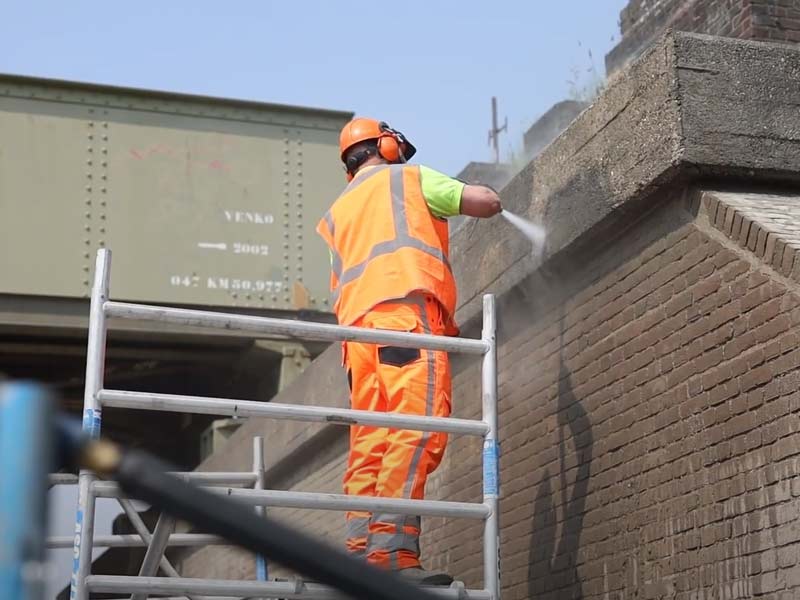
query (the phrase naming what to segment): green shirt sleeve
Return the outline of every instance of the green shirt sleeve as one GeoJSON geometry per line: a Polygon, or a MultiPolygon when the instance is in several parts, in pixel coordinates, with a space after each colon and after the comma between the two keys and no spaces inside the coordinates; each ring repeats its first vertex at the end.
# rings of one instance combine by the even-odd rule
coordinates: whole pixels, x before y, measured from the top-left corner
{"type": "Polygon", "coordinates": [[[440,219],[460,215],[461,195],[466,184],[430,168],[420,165],[421,188],[431,213],[440,219]]]}

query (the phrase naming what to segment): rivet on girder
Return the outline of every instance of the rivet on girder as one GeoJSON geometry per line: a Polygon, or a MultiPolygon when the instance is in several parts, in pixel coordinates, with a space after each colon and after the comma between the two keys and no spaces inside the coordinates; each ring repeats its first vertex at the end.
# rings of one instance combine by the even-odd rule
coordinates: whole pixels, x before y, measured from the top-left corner
{"type": "Polygon", "coordinates": [[[100,240],[98,243],[101,247],[105,245],[105,241],[104,240],[100,240]]]}
{"type": "Polygon", "coordinates": [[[272,301],[277,301],[278,298],[277,295],[272,295],[271,298],[272,301]]]}
{"type": "Polygon", "coordinates": [[[106,232],[105,227],[100,227],[99,230],[100,233],[104,233],[106,232]]]}
{"type": "Polygon", "coordinates": [[[101,161],[101,166],[103,167],[107,167],[107,161],[103,160],[105,161],[101,161]]]}
{"type": "Polygon", "coordinates": [[[87,232],[91,230],[91,229],[90,225],[85,225],[84,228],[85,232],[86,230],[87,232]]]}
{"type": "Polygon", "coordinates": [[[90,245],[91,241],[88,239],[84,238],[84,240],[83,240],[85,245],[90,245]]]}
{"type": "Polygon", "coordinates": [[[93,163],[94,162],[90,159],[87,159],[86,162],[87,165],[92,165],[93,163]]]}
{"type": "Polygon", "coordinates": [[[92,151],[93,153],[93,149],[90,145],[88,148],[87,146],[87,152],[91,153],[92,151]]]}
{"type": "Polygon", "coordinates": [[[87,206],[90,206],[91,204],[91,199],[87,198],[84,201],[87,206]]]}
{"type": "Polygon", "coordinates": [[[102,192],[100,193],[105,193],[107,192],[107,188],[103,187],[102,187],[100,191],[102,192]]]}
{"type": "Polygon", "coordinates": [[[91,134],[87,134],[87,138],[90,140],[93,140],[94,139],[94,135],[90,133],[91,134]]]}
{"type": "Polygon", "coordinates": [[[91,192],[92,190],[92,186],[86,186],[86,188],[85,188],[87,192],[91,192]]]}
{"type": "Polygon", "coordinates": [[[83,268],[83,270],[87,272],[89,271],[89,267],[88,265],[84,265],[83,268]]]}
{"type": "Polygon", "coordinates": [[[289,237],[289,233],[288,232],[284,232],[283,236],[284,238],[288,238],[289,237]]]}
{"type": "Polygon", "coordinates": [[[288,242],[284,242],[283,245],[284,248],[289,248],[289,244],[288,242]]]}
{"type": "Polygon", "coordinates": [[[91,217],[91,213],[89,212],[85,212],[84,215],[85,213],[85,218],[87,218],[87,219],[91,217]]]}
{"type": "Polygon", "coordinates": [[[107,141],[108,140],[108,136],[107,134],[103,134],[101,137],[103,141],[107,141]]]}
{"type": "Polygon", "coordinates": [[[92,121],[90,121],[87,123],[88,127],[94,127],[95,123],[92,121]]]}

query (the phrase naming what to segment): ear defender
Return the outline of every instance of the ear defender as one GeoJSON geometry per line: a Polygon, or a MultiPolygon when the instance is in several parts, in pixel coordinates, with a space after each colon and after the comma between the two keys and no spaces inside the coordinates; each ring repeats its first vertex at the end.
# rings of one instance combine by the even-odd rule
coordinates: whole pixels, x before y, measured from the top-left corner
{"type": "Polygon", "coordinates": [[[380,122],[379,127],[382,133],[377,142],[379,156],[392,163],[396,163],[400,161],[401,157],[401,143],[402,135],[395,131],[384,122],[380,122]]]}
{"type": "Polygon", "coordinates": [[[378,150],[380,155],[386,160],[392,163],[405,163],[416,153],[416,149],[407,139],[402,133],[392,128],[385,122],[380,122],[379,127],[382,135],[378,138],[378,150]]]}

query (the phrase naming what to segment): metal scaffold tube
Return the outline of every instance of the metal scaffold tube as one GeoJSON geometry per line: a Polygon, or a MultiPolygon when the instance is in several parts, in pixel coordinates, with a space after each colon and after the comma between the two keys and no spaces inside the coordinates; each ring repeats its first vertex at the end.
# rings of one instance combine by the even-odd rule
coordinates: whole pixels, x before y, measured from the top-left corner
{"type": "MultiPolygon", "coordinates": [[[[87,358],[83,413],[83,431],[92,438],[99,438],[101,422],[101,407],[97,399],[97,392],[103,388],[106,339],[106,319],[103,307],[108,298],[111,254],[108,250],[102,249],[98,252],[95,264],[94,280],[91,293],[87,351],[87,358]]],[[[70,596],[72,600],[89,600],[85,581],[90,572],[92,557],[92,540],[94,531],[95,501],[90,489],[96,478],[89,470],[81,470],[79,477],[78,502],[74,541],[74,554],[70,596]]]]}
{"type": "MultiPolygon", "coordinates": [[[[248,506],[263,506],[279,508],[299,508],[341,511],[375,511],[388,513],[478,519],[485,519],[492,510],[482,503],[475,503],[354,496],[339,494],[270,490],[260,490],[216,487],[207,489],[213,493],[231,497],[248,506]]],[[[124,495],[116,482],[96,481],[92,487],[93,495],[99,498],[123,498],[124,495]]]]}
{"type": "MultiPolygon", "coordinates": [[[[89,578],[88,584],[92,592],[105,593],[118,593],[147,591],[152,594],[191,594],[200,593],[214,597],[223,596],[248,597],[271,597],[288,599],[319,600],[343,600],[342,594],[326,586],[297,582],[270,582],[177,578],[165,578],[155,577],[145,578],[126,576],[104,576],[96,575],[89,578]]],[[[493,600],[490,592],[483,590],[473,590],[427,587],[426,591],[443,599],[464,600],[493,600]]]]}
{"type": "MultiPolygon", "coordinates": [[[[261,436],[254,436],[253,441],[253,470],[255,478],[254,490],[264,490],[266,481],[264,450],[264,438],[261,436]]],[[[268,581],[268,572],[266,558],[259,553],[256,557],[256,579],[259,581],[268,581]]],[[[255,507],[256,514],[262,517],[266,516],[266,511],[265,507],[260,505],[255,507]]]]}
{"type": "Polygon", "coordinates": [[[103,308],[108,317],[165,322],[187,326],[212,328],[270,334],[311,340],[335,342],[342,341],[354,341],[410,348],[436,350],[455,353],[484,354],[487,348],[482,340],[361,328],[265,317],[261,317],[185,309],[160,307],[108,301],[103,308]]]}
{"type": "Polygon", "coordinates": [[[499,457],[497,395],[496,309],[495,297],[487,294],[483,298],[483,323],[482,338],[489,348],[483,357],[481,370],[482,380],[482,401],[483,421],[489,427],[484,441],[483,458],[483,487],[484,505],[490,510],[484,524],[484,586],[492,595],[493,600],[500,600],[500,588],[499,571],[500,567],[499,544],[499,457]]]}
{"type": "Polygon", "coordinates": [[[109,407],[197,414],[211,414],[244,417],[267,417],[276,419],[315,422],[326,422],[345,425],[362,424],[378,427],[389,427],[423,431],[431,431],[478,436],[484,436],[489,428],[485,423],[463,419],[382,413],[360,410],[315,407],[276,403],[213,398],[115,390],[100,390],[98,397],[103,406],[109,407]]]}
{"type": "Polygon", "coordinates": [[[48,475],[48,485],[51,487],[59,485],[72,485],[77,484],[79,480],[78,476],[73,474],[67,473],[57,473],[48,475]]]}
{"type": "MultiPolygon", "coordinates": [[[[168,541],[168,547],[186,547],[230,544],[225,540],[217,535],[203,534],[171,534],[168,541]]],[[[147,543],[137,534],[120,534],[118,535],[103,535],[95,536],[93,542],[93,548],[128,547],[147,547],[147,543]]],[[[46,547],[50,549],[71,548],[74,542],[74,536],[56,536],[46,539],[46,547]]]]}
{"type": "MultiPolygon", "coordinates": [[[[247,472],[170,472],[169,474],[187,481],[195,482],[201,485],[223,485],[227,486],[238,485],[252,485],[255,480],[255,475],[247,472]]],[[[78,476],[71,474],[56,473],[48,475],[48,482],[49,486],[77,484],[79,480],[78,476]]]]}

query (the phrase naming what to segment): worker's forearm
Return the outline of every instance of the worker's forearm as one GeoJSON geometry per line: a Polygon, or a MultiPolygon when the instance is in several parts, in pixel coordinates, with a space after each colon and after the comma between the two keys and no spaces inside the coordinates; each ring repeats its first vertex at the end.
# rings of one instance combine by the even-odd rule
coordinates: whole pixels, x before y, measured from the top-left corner
{"type": "Polygon", "coordinates": [[[461,206],[460,210],[463,215],[481,218],[487,218],[495,215],[502,211],[502,206],[498,194],[489,188],[478,185],[466,185],[462,191],[461,206]]]}

